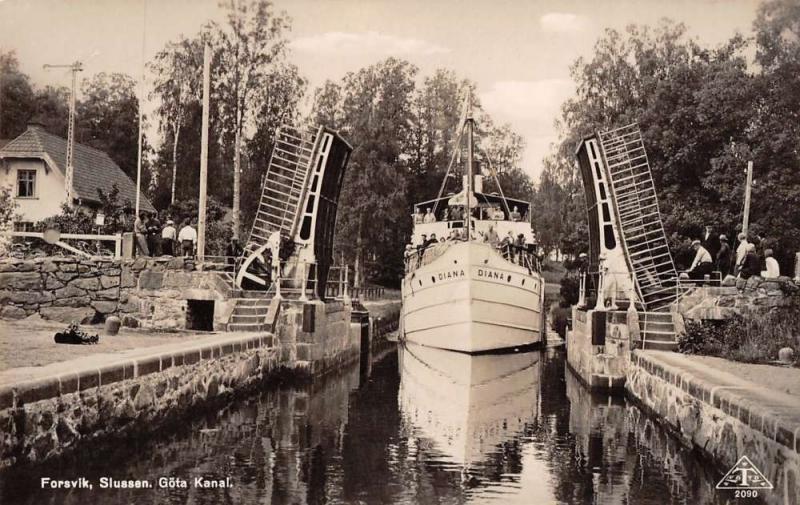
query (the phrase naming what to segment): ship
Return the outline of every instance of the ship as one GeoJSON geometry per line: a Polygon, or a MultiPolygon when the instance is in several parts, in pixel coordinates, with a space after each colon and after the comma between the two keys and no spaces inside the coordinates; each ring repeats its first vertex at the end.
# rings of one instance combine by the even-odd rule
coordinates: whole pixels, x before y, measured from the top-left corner
{"type": "Polygon", "coordinates": [[[541,345],[544,326],[544,285],[534,240],[529,202],[505,197],[490,159],[483,158],[496,191],[483,192],[484,176],[475,167],[475,125],[468,95],[459,121],[456,145],[437,198],[415,204],[412,218],[414,222],[411,239],[405,250],[405,270],[401,288],[402,306],[400,338],[407,342],[453,351],[472,353],[498,352],[541,345]],[[466,163],[460,178],[462,182],[460,191],[444,194],[449,179],[456,177],[455,161],[463,148],[466,163]]]}

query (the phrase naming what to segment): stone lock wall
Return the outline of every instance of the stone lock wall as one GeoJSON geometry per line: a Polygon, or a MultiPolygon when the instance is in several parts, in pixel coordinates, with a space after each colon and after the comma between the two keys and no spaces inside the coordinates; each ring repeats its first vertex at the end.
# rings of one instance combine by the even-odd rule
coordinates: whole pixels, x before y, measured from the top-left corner
{"type": "Polygon", "coordinates": [[[185,329],[187,299],[215,300],[214,318],[216,326],[224,324],[233,309],[233,302],[229,301],[230,289],[214,273],[194,271],[192,262],[179,258],[139,258],[135,260],[85,259],[73,257],[47,257],[29,260],[7,259],[0,262],[0,319],[21,319],[37,313],[46,319],[67,323],[74,321],[81,323],[101,322],[109,315],[119,315],[125,325],[146,327],[156,329],[185,329]]]}
{"type": "Polygon", "coordinates": [[[582,311],[573,306],[573,323],[574,329],[567,334],[567,363],[574,370],[578,377],[592,389],[613,390],[621,390],[624,386],[625,378],[630,358],[631,341],[627,313],[622,311],[606,312],[606,332],[605,345],[592,345],[592,328],[591,311],[582,311]]]}
{"type": "Polygon", "coordinates": [[[127,434],[152,432],[175,420],[192,408],[205,406],[212,401],[248,391],[267,382],[274,373],[289,369],[290,365],[279,363],[272,335],[233,335],[222,339],[212,337],[203,342],[190,342],[173,348],[157,350],[99,368],[93,367],[82,368],[29,382],[0,387],[0,468],[23,462],[41,461],[71,450],[79,444],[94,440],[114,440],[127,434]]]}
{"type": "Polygon", "coordinates": [[[276,323],[276,337],[280,345],[280,357],[282,361],[296,362],[309,368],[309,373],[315,376],[321,375],[357,360],[360,355],[360,325],[350,323],[352,306],[339,300],[301,302],[292,300],[286,300],[281,303],[280,313],[276,323]]]}
{"type": "Polygon", "coordinates": [[[704,377],[702,371],[689,372],[665,363],[666,353],[636,350],[633,354],[626,389],[627,393],[648,411],[666,423],[683,441],[699,450],[725,470],[731,468],[741,456],[747,456],[774,486],[773,490],[760,492],[759,497],[771,504],[796,505],[800,502],[800,428],[780,413],[785,409],[770,407],[769,396],[756,400],[745,396],[754,388],[735,384],[723,385],[712,376],[704,377]]]}

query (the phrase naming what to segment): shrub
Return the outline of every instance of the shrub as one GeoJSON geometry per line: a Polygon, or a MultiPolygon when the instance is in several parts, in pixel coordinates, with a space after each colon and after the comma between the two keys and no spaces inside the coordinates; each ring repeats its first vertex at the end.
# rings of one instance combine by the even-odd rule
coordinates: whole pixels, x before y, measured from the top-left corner
{"type": "Polygon", "coordinates": [[[737,361],[748,362],[768,362],[776,360],[779,349],[785,347],[800,348],[800,344],[796,336],[800,334],[800,321],[791,309],[774,309],[768,312],[762,312],[751,310],[724,321],[687,322],[686,335],[678,339],[678,347],[681,352],[692,354],[714,355],[737,361]]]}
{"type": "Polygon", "coordinates": [[[563,277],[560,282],[560,293],[562,301],[568,306],[577,304],[579,296],[579,282],[577,277],[563,277]]]}

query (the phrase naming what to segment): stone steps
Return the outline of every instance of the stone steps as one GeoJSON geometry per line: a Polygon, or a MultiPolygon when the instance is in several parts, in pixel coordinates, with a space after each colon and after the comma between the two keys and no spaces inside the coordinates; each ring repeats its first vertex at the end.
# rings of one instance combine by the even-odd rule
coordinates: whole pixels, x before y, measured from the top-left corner
{"type": "Polygon", "coordinates": [[[642,348],[646,350],[654,350],[673,351],[677,350],[676,332],[671,312],[660,312],[655,312],[639,313],[639,320],[642,348]]]}
{"type": "Polygon", "coordinates": [[[271,299],[262,297],[256,298],[239,298],[235,299],[235,305],[227,324],[227,331],[264,331],[268,330],[267,317],[270,305],[271,299]]]}

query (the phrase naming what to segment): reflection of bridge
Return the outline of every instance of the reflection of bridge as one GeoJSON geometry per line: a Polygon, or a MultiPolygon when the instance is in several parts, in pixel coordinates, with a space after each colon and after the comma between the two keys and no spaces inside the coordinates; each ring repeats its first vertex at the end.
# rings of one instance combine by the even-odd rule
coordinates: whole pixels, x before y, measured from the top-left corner
{"type": "Polygon", "coordinates": [[[657,196],[646,152],[638,125],[633,124],[592,135],[583,140],[577,150],[585,191],[589,224],[590,246],[588,271],[597,275],[594,284],[597,288],[597,310],[606,309],[608,298],[615,307],[618,293],[621,301],[619,309],[633,303],[645,325],[642,329],[643,340],[655,348],[672,349],[675,345],[674,328],[668,313],[678,297],[678,280],[660,215],[657,196]]]}

